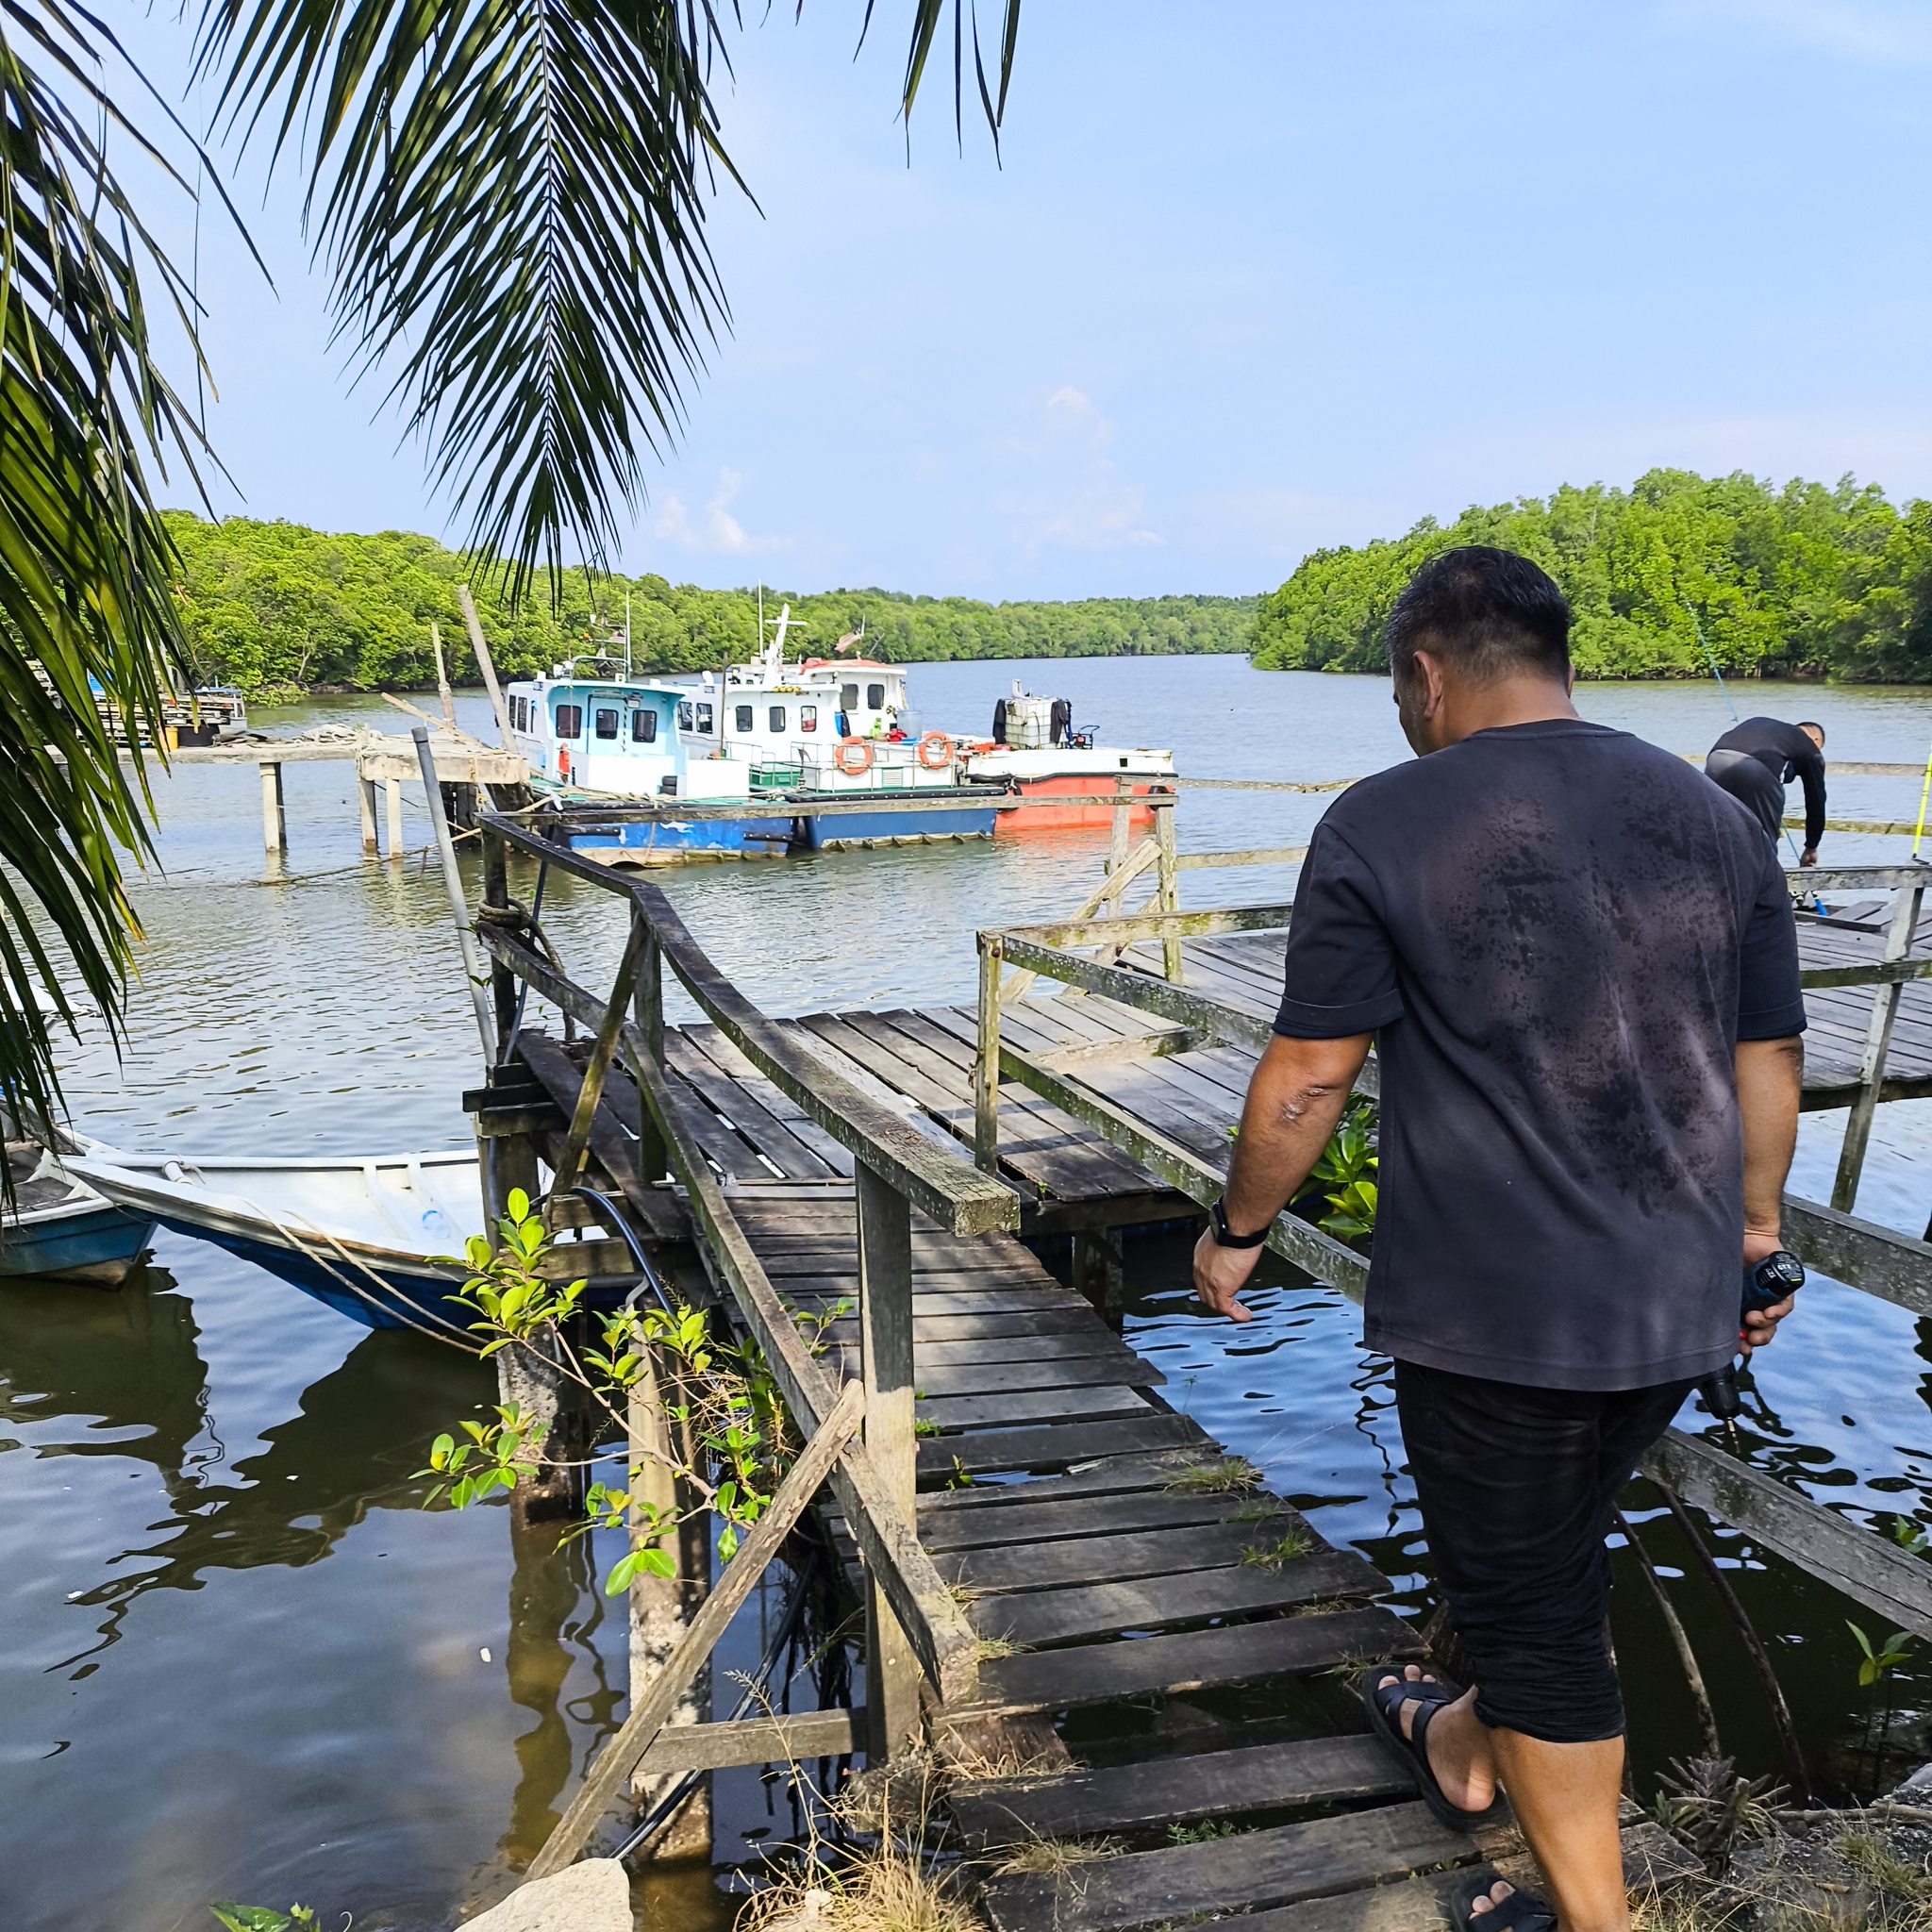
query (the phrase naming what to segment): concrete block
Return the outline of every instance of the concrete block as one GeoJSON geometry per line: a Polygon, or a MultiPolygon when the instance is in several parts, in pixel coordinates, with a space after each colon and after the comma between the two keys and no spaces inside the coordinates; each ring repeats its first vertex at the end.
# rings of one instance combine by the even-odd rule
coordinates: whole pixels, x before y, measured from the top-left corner
{"type": "Polygon", "coordinates": [[[527,1883],[483,1914],[465,1923],[460,1932],[634,1932],[628,1878],[623,1866],[616,1859],[585,1859],[548,1877],[527,1883]]]}

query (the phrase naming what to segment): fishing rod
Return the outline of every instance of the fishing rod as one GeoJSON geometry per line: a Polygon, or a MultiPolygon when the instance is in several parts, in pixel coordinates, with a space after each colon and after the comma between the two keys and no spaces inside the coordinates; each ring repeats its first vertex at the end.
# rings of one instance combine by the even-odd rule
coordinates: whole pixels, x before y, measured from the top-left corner
{"type": "MultiPolygon", "coordinates": [[[[1686,609],[1715,682],[1735,725],[1742,722],[1722,676],[1710,646],[1705,638],[1694,611],[1687,605],[1686,609]]],[[[1788,828],[1781,825],[1780,829],[1795,865],[1802,871],[1802,858],[1788,828]]],[[[1813,908],[1821,918],[1829,916],[1821,896],[1813,892],[1813,908]]],[[[1932,783],[1932,758],[1928,758],[1928,783],[1932,783]]],[[[1922,799],[1922,827],[1924,803],[1922,799]]]]}

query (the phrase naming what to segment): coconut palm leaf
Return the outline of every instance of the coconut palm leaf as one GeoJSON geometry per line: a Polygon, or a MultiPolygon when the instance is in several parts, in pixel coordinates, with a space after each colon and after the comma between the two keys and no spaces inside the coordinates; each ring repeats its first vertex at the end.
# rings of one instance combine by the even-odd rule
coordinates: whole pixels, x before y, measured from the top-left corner
{"type": "Polygon", "coordinates": [[[158,741],[161,691],[178,659],[180,631],[171,578],[175,558],[152,493],[172,450],[192,478],[199,432],[153,358],[143,282],[172,307],[192,351],[194,312],[189,290],[140,221],[108,160],[110,132],[186,185],[103,92],[102,58],[118,48],[99,20],[58,0],[0,0],[0,1105],[27,1132],[43,1133],[58,1098],[49,1019],[75,1022],[65,985],[75,982],[115,1024],[137,924],[125,894],[118,847],[146,851],[146,776],[137,743],[122,744],[96,700],[96,684],[115,702],[129,734],[144,720],[158,741]]]}
{"type": "MultiPolygon", "coordinates": [[[[710,88],[726,18],[711,0],[207,0],[199,42],[199,71],[219,77],[219,111],[230,128],[303,155],[318,248],[331,270],[337,327],[363,373],[385,366],[409,432],[424,438],[433,480],[450,492],[477,552],[501,558],[514,596],[541,565],[557,597],[564,566],[577,558],[600,567],[644,496],[641,458],[662,454],[681,427],[683,390],[729,315],[703,224],[720,177],[743,185],[724,152],[710,88]]],[[[903,100],[909,109],[947,0],[917,0],[903,100]]],[[[997,107],[987,86],[974,31],[974,65],[986,114],[996,132],[1011,67],[1019,0],[1006,0],[997,107]]],[[[959,0],[954,0],[956,95],[961,88],[959,0]]]]}

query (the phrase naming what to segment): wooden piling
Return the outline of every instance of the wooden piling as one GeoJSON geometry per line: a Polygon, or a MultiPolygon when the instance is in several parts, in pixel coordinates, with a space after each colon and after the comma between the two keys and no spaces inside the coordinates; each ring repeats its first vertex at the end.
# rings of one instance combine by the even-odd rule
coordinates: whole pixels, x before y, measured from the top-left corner
{"type": "Polygon", "coordinates": [[[386,794],[388,847],[387,858],[392,861],[400,861],[404,851],[403,805],[401,779],[395,776],[389,776],[384,781],[386,794]]]}
{"type": "MultiPolygon", "coordinates": [[[[1854,1208],[1905,983],[1897,980],[1876,987],[1859,1069],[1859,1090],[1850,1112],[1833,1188],[1831,1207],[1846,1214],[1854,1208]]],[[[1917,928],[1924,888],[1902,885],[1897,891],[1881,958],[1886,963],[1906,958],[1917,928]]]]}
{"type": "Polygon", "coordinates": [[[1073,1286],[1117,1332],[1124,1326],[1124,1261],[1122,1231],[1116,1226],[1096,1226],[1075,1230],[1073,1236],[1073,1286]]]}
{"type": "Polygon", "coordinates": [[[280,762],[261,761],[260,768],[265,848],[268,853],[278,856],[286,852],[288,846],[282,769],[280,762]]]}
{"type": "MultiPolygon", "coordinates": [[[[864,1446],[891,1499],[908,1524],[916,1520],[917,1464],[910,1216],[907,1199],[862,1161],[855,1171],[861,1373],[865,1390],[864,1446]]],[[[867,1591],[867,1665],[868,1756],[873,1764],[883,1763],[914,1736],[918,1724],[919,1662],[890,1606],[874,1581],[867,1591]]]]}
{"type": "MultiPolygon", "coordinates": [[[[655,1063],[663,1065],[663,1006],[662,954],[658,941],[641,912],[633,909],[634,930],[642,930],[632,1002],[634,1022],[642,1034],[655,1063]]],[[[643,1187],[656,1187],[665,1180],[669,1168],[668,1152],[660,1130],[641,1089],[636,1124],[639,1180],[643,1187]]]]}
{"type": "MultiPolygon", "coordinates": [[[[634,1710],[647,1701],[659,1676],[708,1594],[710,1584],[710,1520],[700,1509],[662,1544],[676,1563],[677,1574],[670,1579],[641,1572],[629,1584],[629,1703],[634,1710]]],[[[648,1545],[646,1504],[664,1510],[691,1508],[695,1499],[662,1462],[650,1459],[642,1450],[685,1459],[689,1453],[688,1429],[666,1413],[667,1386],[653,1360],[628,1394],[627,1429],[630,1446],[630,1548],[648,1545]]],[[[705,1776],[648,1841],[649,1856],[661,1858],[709,1855],[711,1835],[710,1780],[705,1776]]],[[[712,1710],[712,1673],[708,1661],[678,1698],[666,1721],[671,1727],[709,1723],[712,1710]]],[[[664,1801],[679,1779],[675,1774],[640,1774],[632,1779],[632,1796],[641,1815],[647,1815],[664,1801]]]]}
{"type": "Polygon", "coordinates": [[[376,856],[379,852],[375,788],[374,781],[358,775],[356,782],[358,792],[362,853],[367,857],[376,856]]]}

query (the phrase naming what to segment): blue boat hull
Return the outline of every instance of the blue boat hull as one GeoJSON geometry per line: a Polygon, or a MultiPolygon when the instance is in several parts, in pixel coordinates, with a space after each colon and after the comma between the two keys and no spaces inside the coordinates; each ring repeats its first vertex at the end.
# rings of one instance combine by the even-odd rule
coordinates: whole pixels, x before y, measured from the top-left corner
{"type": "Polygon", "coordinates": [[[789,817],[677,821],[631,821],[570,831],[570,849],[611,863],[647,865],[722,857],[754,857],[782,854],[792,838],[793,821],[789,817]]]}
{"type": "Polygon", "coordinates": [[[77,1280],[116,1287],[152,1240],[156,1223],[106,1204],[89,1211],[0,1225],[0,1274],[77,1280]]]}
{"type": "MultiPolygon", "coordinates": [[[[850,845],[887,842],[921,842],[933,839],[991,838],[995,832],[996,808],[981,801],[983,795],[962,797],[955,807],[935,807],[932,791],[899,794],[880,793],[875,809],[802,818],[807,850],[825,850],[850,845]],[[900,800],[921,800],[916,809],[902,806],[900,800]]],[[[864,794],[836,793],[841,803],[864,794]]]]}

